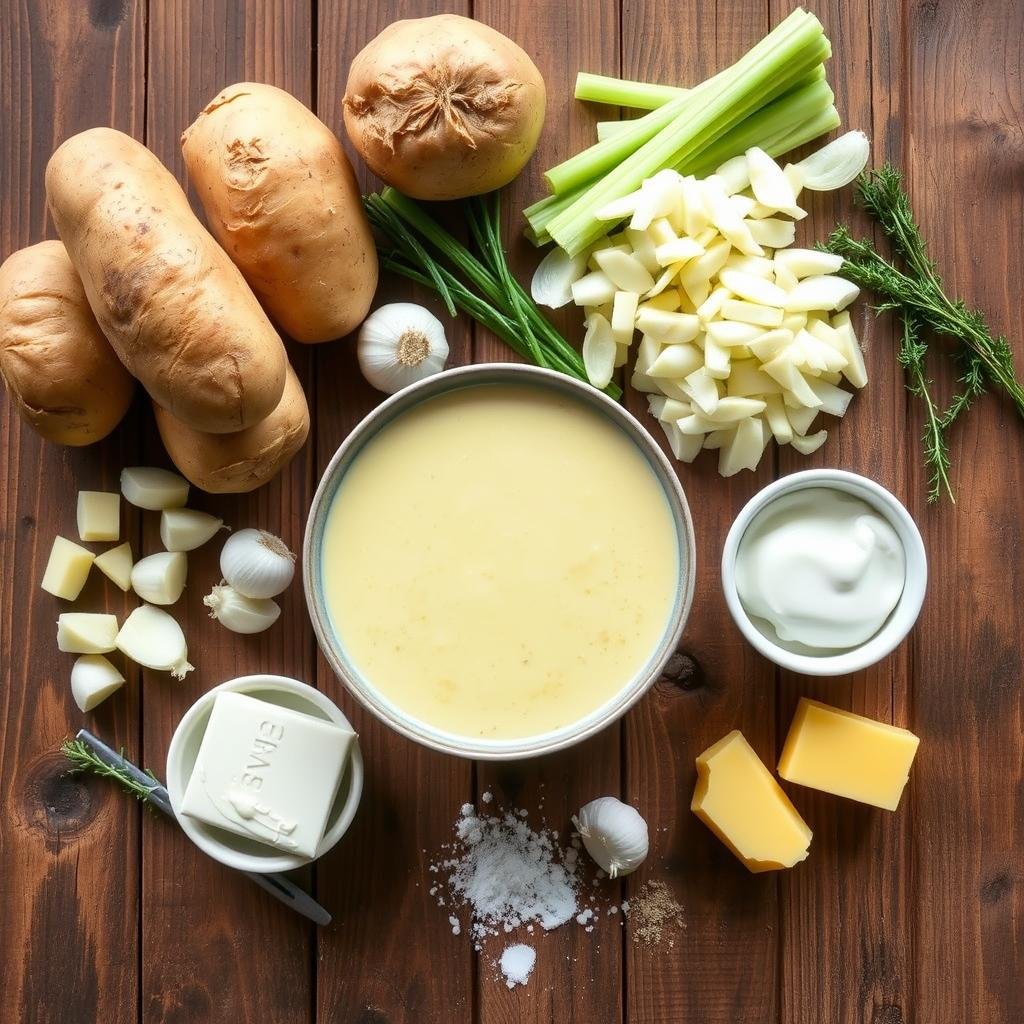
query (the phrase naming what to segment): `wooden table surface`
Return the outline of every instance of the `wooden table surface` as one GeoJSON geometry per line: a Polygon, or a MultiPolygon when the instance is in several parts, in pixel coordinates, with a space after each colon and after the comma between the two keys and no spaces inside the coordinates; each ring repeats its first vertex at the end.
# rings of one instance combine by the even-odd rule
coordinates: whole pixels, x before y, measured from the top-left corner
{"type": "MultiPolygon", "coordinates": [[[[521,765],[476,764],[435,754],[393,735],[351,700],[318,653],[298,585],[285,597],[282,622],[259,638],[240,639],[207,620],[198,598],[219,576],[213,549],[193,558],[181,616],[198,669],[183,682],[132,669],[128,686],[91,715],[80,715],[69,694],[70,657],[55,652],[56,603],[37,586],[54,533],[73,535],[77,489],[116,489],[121,466],[166,462],[143,402],[107,442],[79,451],[43,444],[3,399],[0,594],[0,933],[3,1022],[237,1022],[371,1024],[528,1021],[837,1024],[1020,1024],[1024,1019],[1024,711],[1021,688],[1023,427],[1008,405],[986,396],[953,435],[957,506],[926,507],[918,447],[921,419],[903,390],[890,320],[877,322],[861,302],[854,316],[868,347],[871,383],[823,449],[807,461],[787,450],[728,482],[716,477],[714,459],[679,470],[694,513],[700,577],[680,675],[662,680],[625,719],[574,751],[521,765]],[[300,874],[336,918],[317,932],[239,876],[205,858],[180,831],[102,781],[64,778],[59,742],[84,723],[160,774],[174,724],[197,696],[219,681],[253,671],[280,672],[314,682],[342,705],[360,730],[368,783],[350,835],[313,870],[300,874]],[[903,498],[921,526],[931,560],[931,589],[913,637],[873,670],[829,682],[779,673],[739,638],[721,598],[717,563],[726,530],[742,503],[774,477],[810,466],[837,466],[869,474],[903,498]],[[638,806],[652,825],[652,855],[639,873],[611,889],[616,902],[648,878],[665,879],[684,908],[684,928],[671,948],[643,946],[612,918],[535,937],[539,960],[527,987],[511,991],[494,979],[494,945],[477,955],[427,894],[430,864],[461,806],[489,788],[499,802],[544,812],[561,830],[584,800],[612,792],[638,806]],[[688,811],[696,753],[738,727],[770,765],[801,694],[910,727],[923,738],[907,794],[894,814],[797,789],[790,792],[815,833],[809,859],[792,871],[750,876],[688,811]]],[[[389,21],[445,9],[471,13],[519,41],[548,81],[548,118],[536,159],[509,191],[510,225],[518,234],[520,207],[540,194],[540,170],[591,141],[595,119],[611,116],[570,99],[577,69],[688,85],[734,60],[786,13],[790,0],[593,0],[351,1],[339,0],[0,0],[0,253],[55,235],[45,209],[42,171],[53,148],[77,130],[108,123],[144,141],[182,179],[179,135],[204,103],[229,82],[253,78],[289,89],[338,132],[348,60],[389,21]]],[[[985,311],[1020,353],[1024,199],[1024,7],[1019,0],[973,4],[948,0],[825,0],[813,5],[834,45],[829,74],[845,124],[871,134],[876,162],[889,157],[904,167],[926,234],[950,286],[985,311]]],[[[379,398],[360,378],[350,342],[289,350],[311,398],[313,428],[308,446],[280,478],[250,496],[194,499],[230,522],[276,530],[297,550],[317,475],[348,431],[379,398]]],[[[845,192],[814,199],[803,237],[823,238],[838,218],[869,231],[845,192]]],[[[454,363],[508,358],[503,346],[460,318],[450,331],[454,363]]],[[[93,575],[82,605],[123,615],[132,603],[93,575]]],[[[128,514],[127,535],[137,552],[157,550],[156,517],[128,514]]],[[[520,241],[515,255],[525,276],[534,257],[520,241]]],[[[385,281],[381,299],[407,296],[401,283],[385,281]]],[[[935,366],[936,381],[950,388],[949,366],[935,366]]],[[[578,338],[576,315],[559,319],[578,338]]]]}

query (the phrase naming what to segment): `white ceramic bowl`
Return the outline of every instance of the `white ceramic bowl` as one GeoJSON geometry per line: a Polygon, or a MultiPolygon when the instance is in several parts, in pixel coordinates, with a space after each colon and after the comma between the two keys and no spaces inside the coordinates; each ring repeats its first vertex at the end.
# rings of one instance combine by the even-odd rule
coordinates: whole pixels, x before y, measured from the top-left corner
{"type": "Polygon", "coordinates": [[[754,495],[737,516],[727,536],[723,552],[721,571],[724,595],[732,617],[747,640],[764,656],[784,668],[804,675],[835,676],[855,672],[874,664],[893,651],[906,636],[919,615],[927,586],[927,560],[920,532],[907,510],[894,495],[873,480],[857,474],[836,469],[812,469],[781,478],[754,495]],[[905,552],[906,574],[904,588],[898,603],[877,633],[862,645],[837,653],[820,654],[797,653],[782,646],[762,629],[743,607],[736,585],[735,574],[736,557],[741,539],[754,517],[769,504],[782,495],[807,488],[833,488],[859,497],[885,518],[897,533],[905,552]]]}
{"type": "Polygon", "coordinates": [[[385,401],[359,423],[331,459],[314,496],[307,525],[303,555],[303,580],[309,613],[322,651],[336,674],[364,706],[396,731],[426,746],[463,757],[494,760],[510,760],[538,756],[574,745],[608,725],[632,707],[657,679],[678,645],[692,604],[696,571],[692,522],[686,499],[674,470],[655,441],[627,410],[589,385],[557,372],[521,364],[498,363],[475,365],[449,370],[406,388],[385,401]],[[335,629],[324,596],[322,553],[326,515],[345,473],[364,446],[393,419],[422,401],[459,388],[497,383],[535,386],[551,389],[597,411],[624,432],[645,459],[663,489],[675,526],[681,571],[674,602],[662,637],[634,678],[624,679],[619,693],[599,708],[557,731],[510,740],[486,740],[449,733],[413,717],[385,697],[351,662],[335,629]]]}
{"type": "MultiPolygon", "coordinates": [[[[266,845],[204,823],[181,813],[181,804],[217,694],[223,691],[237,692],[332,722],[348,730],[353,728],[340,709],[325,695],[304,683],[288,677],[260,674],[235,678],[218,685],[199,698],[182,718],[172,737],[167,757],[167,790],[179,824],[192,841],[211,857],[233,868],[259,873],[288,871],[310,863],[310,859],[292,854],[283,854],[266,845]]],[[[357,738],[352,744],[350,756],[317,853],[318,858],[335,846],[350,826],[359,804],[363,783],[363,763],[357,738]]]]}

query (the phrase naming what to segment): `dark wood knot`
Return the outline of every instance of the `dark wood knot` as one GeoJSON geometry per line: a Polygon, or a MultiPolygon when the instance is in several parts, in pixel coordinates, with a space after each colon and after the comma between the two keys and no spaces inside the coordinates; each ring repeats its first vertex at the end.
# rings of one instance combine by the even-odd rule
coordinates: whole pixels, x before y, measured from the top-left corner
{"type": "Polygon", "coordinates": [[[888,1003],[884,1003],[872,1009],[871,1024],[904,1024],[904,1016],[901,1007],[895,1004],[888,1003]]]}
{"type": "Polygon", "coordinates": [[[69,774],[67,760],[57,752],[39,760],[30,771],[25,788],[27,818],[33,827],[44,833],[48,839],[58,842],[84,829],[93,820],[97,805],[94,791],[85,776],[69,774]]]}
{"type": "Polygon", "coordinates": [[[1013,887],[1013,878],[1003,871],[987,879],[982,886],[981,891],[982,902],[988,905],[996,904],[1006,897],[1011,891],[1013,887]]]}
{"type": "Polygon", "coordinates": [[[111,30],[116,29],[125,19],[128,14],[129,6],[128,0],[91,0],[89,7],[89,18],[93,26],[100,29],[111,30]]]}
{"type": "Polygon", "coordinates": [[[688,691],[696,690],[705,685],[705,679],[703,671],[697,659],[691,655],[680,650],[675,652],[668,661],[657,683],[658,688],[662,691],[671,693],[677,689],[688,691]]]}

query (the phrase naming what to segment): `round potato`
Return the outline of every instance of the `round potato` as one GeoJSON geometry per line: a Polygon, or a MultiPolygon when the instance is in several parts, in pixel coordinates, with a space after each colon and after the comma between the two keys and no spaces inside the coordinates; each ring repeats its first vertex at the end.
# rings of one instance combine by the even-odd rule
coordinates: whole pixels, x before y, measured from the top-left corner
{"type": "Polygon", "coordinates": [[[125,415],[132,401],[134,381],[115,354],[91,313],[81,281],[61,241],[44,241],[13,253],[0,267],[0,374],[19,413],[46,441],[75,446],[88,445],[108,435],[125,415]]]}
{"type": "Polygon", "coordinates": [[[282,342],[239,271],[194,215],[184,193],[168,170],[142,145],[114,129],[95,128],[71,137],[53,154],[46,169],[46,193],[57,229],[80,276],[95,317],[118,357],[158,403],[193,428],[216,433],[236,431],[252,426],[275,410],[283,391],[287,361],[282,342]]]}
{"type": "Polygon", "coordinates": [[[159,406],[154,405],[157,426],[166,449],[179,471],[198,488],[211,493],[242,493],[256,489],[274,477],[292,458],[305,442],[309,428],[309,412],[302,386],[292,368],[288,365],[284,391],[278,407],[261,422],[245,430],[230,434],[207,434],[191,429],[159,406]]]}
{"type": "Polygon", "coordinates": [[[378,266],[374,242],[352,168],[336,136],[309,110],[289,93],[268,85],[241,83],[228,87],[209,103],[182,136],[182,149],[188,174],[203,205],[210,230],[234,261],[266,309],[288,335],[301,342],[316,343],[338,338],[351,332],[366,316],[377,285],[378,266]]]}

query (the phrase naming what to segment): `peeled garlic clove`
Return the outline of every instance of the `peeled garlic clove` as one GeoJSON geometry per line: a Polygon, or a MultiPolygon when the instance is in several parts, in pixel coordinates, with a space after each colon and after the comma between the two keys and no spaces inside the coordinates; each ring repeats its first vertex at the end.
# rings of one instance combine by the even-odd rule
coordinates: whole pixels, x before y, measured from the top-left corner
{"type": "Polygon", "coordinates": [[[187,660],[187,648],[184,635],[178,622],[167,613],[149,604],[143,604],[129,615],[116,637],[116,647],[135,662],[145,667],[160,671],[169,671],[176,679],[183,679],[193,667],[187,660]]]}
{"type": "Polygon", "coordinates": [[[132,587],[136,594],[145,601],[158,605],[169,605],[175,603],[180,597],[185,585],[187,574],[187,560],[185,554],[180,552],[165,551],[148,556],[138,561],[133,567],[131,573],[132,587]]]}
{"type": "Polygon", "coordinates": [[[572,301],[572,284],[586,272],[586,252],[571,258],[561,247],[555,246],[540,262],[531,280],[531,296],[536,303],[554,309],[563,307],[572,301]]]}
{"type": "Polygon", "coordinates": [[[645,860],[649,849],[649,839],[647,823],[636,809],[609,795],[587,803],[572,820],[590,856],[612,878],[631,873],[645,860]]]}
{"type": "Polygon", "coordinates": [[[411,303],[392,303],[380,307],[369,315],[360,328],[357,345],[357,354],[360,368],[366,380],[378,390],[391,394],[443,370],[449,351],[443,325],[424,307],[411,303]]]}
{"type": "Polygon", "coordinates": [[[210,594],[203,598],[204,603],[210,610],[210,616],[232,631],[241,634],[254,634],[266,630],[276,621],[280,614],[281,608],[272,599],[257,599],[246,597],[229,585],[220,584],[214,586],[210,594]]]}
{"type": "Polygon", "coordinates": [[[248,528],[233,533],[224,544],[220,558],[220,566],[223,579],[242,596],[257,599],[265,599],[277,596],[287,588],[293,578],[296,557],[279,538],[263,530],[248,528]]]}
{"type": "Polygon", "coordinates": [[[863,132],[854,130],[846,133],[810,155],[795,166],[800,170],[804,187],[813,191],[827,191],[837,189],[850,183],[863,171],[870,157],[870,141],[863,132]]]}
{"type": "Polygon", "coordinates": [[[124,684],[125,679],[115,666],[102,654],[83,655],[76,660],[72,669],[70,682],[73,698],[81,711],[87,712],[92,710],[124,684]]]}
{"type": "Polygon", "coordinates": [[[224,526],[223,520],[207,513],[182,508],[165,510],[161,512],[160,533],[161,541],[168,552],[182,552],[194,550],[206,543],[224,526]]]}
{"type": "Polygon", "coordinates": [[[183,477],[164,469],[149,467],[132,467],[122,470],[120,481],[121,491],[128,502],[140,508],[156,511],[184,506],[188,496],[189,484],[183,477]]]}

